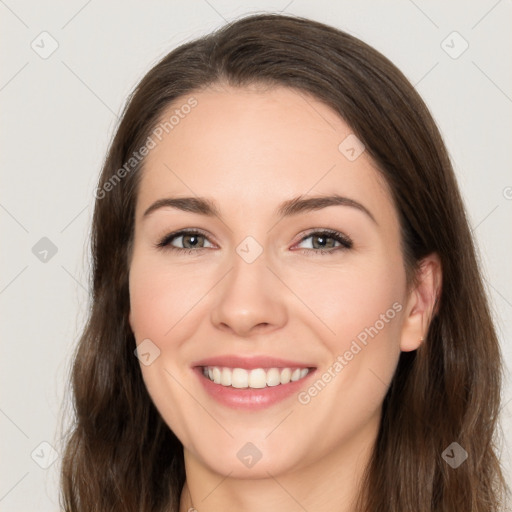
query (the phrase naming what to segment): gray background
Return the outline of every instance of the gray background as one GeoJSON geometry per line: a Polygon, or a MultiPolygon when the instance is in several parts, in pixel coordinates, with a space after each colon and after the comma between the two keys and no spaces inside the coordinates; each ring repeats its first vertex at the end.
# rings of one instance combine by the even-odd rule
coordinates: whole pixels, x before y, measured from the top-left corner
{"type": "Polygon", "coordinates": [[[511,239],[512,191],[510,136],[512,132],[511,1],[423,1],[419,0],[339,2],[201,0],[186,2],[164,2],[76,0],[64,3],[0,0],[1,48],[0,97],[3,119],[1,156],[0,223],[3,238],[0,254],[1,360],[0,426],[2,443],[0,494],[0,511],[58,511],[58,480],[60,444],[59,419],[63,402],[69,393],[67,381],[71,355],[87,314],[88,240],[96,180],[120,110],[129,92],[159,58],[184,41],[200,36],[245,13],[269,11],[292,13],[331,24],[361,38],[389,57],[408,77],[426,101],[438,123],[454,163],[477,243],[507,366],[507,379],[502,410],[503,432],[502,457],[511,476],[512,431],[511,340],[512,296],[511,239]],[[59,46],[50,56],[51,44],[59,46]]]}

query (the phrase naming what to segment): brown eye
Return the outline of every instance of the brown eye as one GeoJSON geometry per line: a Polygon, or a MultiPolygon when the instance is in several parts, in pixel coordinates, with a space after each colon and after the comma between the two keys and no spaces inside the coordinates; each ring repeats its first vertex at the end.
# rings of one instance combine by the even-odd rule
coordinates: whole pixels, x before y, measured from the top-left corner
{"type": "Polygon", "coordinates": [[[353,244],[350,238],[337,231],[331,230],[323,230],[321,231],[311,232],[301,240],[301,244],[307,240],[311,239],[310,247],[302,248],[307,252],[313,252],[325,254],[340,250],[348,249],[352,248],[353,244]]]}
{"type": "Polygon", "coordinates": [[[183,230],[178,232],[167,235],[157,244],[157,248],[167,248],[173,250],[188,250],[201,249],[209,247],[204,245],[208,239],[204,234],[198,231],[187,231],[183,230]],[[175,245],[176,242],[178,246],[175,245]]]}
{"type": "Polygon", "coordinates": [[[205,237],[201,236],[203,235],[192,234],[181,235],[182,242],[185,248],[195,248],[199,246],[201,246],[201,242],[204,244],[205,237]]]}

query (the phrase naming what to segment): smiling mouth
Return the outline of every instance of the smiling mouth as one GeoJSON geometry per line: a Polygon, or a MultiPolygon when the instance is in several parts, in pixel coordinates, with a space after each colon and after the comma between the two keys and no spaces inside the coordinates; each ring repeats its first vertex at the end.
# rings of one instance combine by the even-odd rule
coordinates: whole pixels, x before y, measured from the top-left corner
{"type": "Polygon", "coordinates": [[[241,368],[233,368],[214,366],[205,366],[201,368],[203,376],[213,382],[221,386],[242,389],[246,388],[255,389],[259,389],[284,385],[303,379],[314,368],[256,368],[249,370],[241,368]]]}

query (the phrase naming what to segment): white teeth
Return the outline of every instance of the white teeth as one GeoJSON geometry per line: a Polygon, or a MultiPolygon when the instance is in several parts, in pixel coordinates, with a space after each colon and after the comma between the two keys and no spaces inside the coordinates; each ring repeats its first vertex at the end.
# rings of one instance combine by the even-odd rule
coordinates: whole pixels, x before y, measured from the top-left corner
{"type": "Polygon", "coordinates": [[[203,375],[215,383],[226,387],[259,389],[269,387],[286,384],[296,381],[305,377],[309,372],[309,368],[272,368],[266,369],[260,368],[249,370],[240,368],[214,367],[203,367],[203,375]]]}
{"type": "Polygon", "coordinates": [[[300,376],[300,369],[294,369],[291,376],[291,381],[295,381],[299,380],[300,376]]]}
{"type": "Polygon", "coordinates": [[[231,386],[232,382],[232,377],[231,373],[228,368],[223,368],[221,372],[221,379],[220,383],[224,386],[231,386]]]}
{"type": "Polygon", "coordinates": [[[266,371],[260,368],[261,369],[256,369],[252,370],[249,374],[249,378],[248,387],[255,388],[262,388],[266,387],[266,382],[267,378],[266,371]]]}
{"type": "Polygon", "coordinates": [[[267,371],[266,376],[266,385],[269,386],[275,386],[281,384],[280,375],[280,370],[276,368],[272,368],[267,371]]]}
{"type": "Polygon", "coordinates": [[[292,370],[289,368],[285,368],[281,370],[280,378],[281,384],[286,384],[290,382],[291,378],[292,370]]]}
{"type": "MultiPolygon", "coordinates": [[[[249,374],[245,369],[235,368],[232,372],[232,381],[231,385],[236,388],[244,388],[248,387],[249,374]]],[[[230,371],[229,369],[225,368],[225,370],[230,371]]]]}

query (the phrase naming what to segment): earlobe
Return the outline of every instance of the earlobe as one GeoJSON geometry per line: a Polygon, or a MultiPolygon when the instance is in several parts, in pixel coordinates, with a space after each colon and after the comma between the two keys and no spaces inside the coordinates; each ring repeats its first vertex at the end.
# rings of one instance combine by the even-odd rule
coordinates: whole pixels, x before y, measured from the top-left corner
{"type": "Polygon", "coordinates": [[[410,292],[405,311],[405,316],[402,328],[400,347],[402,351],[406,352],[416,350],[424,340],[433,315],[437,312],[438,300],[440,296],[442,283],[442,269],[439,256],[435,253],[424,258],[420,263],[417,273],[414,287],[410,292]]]}

